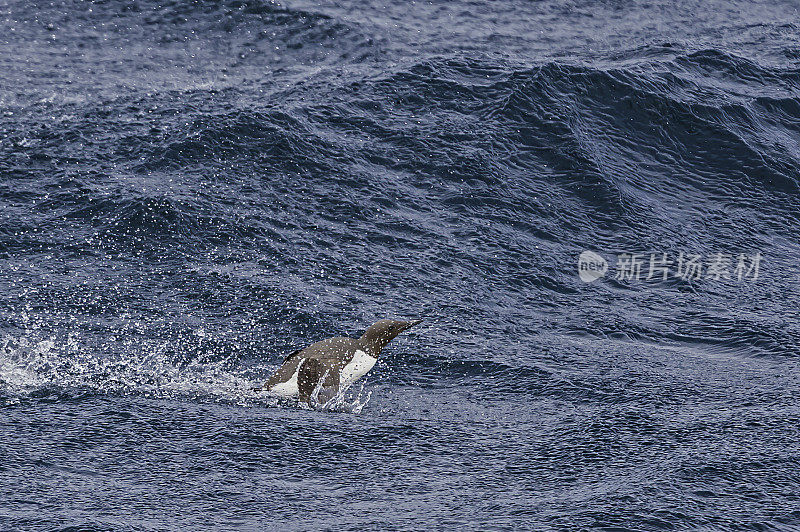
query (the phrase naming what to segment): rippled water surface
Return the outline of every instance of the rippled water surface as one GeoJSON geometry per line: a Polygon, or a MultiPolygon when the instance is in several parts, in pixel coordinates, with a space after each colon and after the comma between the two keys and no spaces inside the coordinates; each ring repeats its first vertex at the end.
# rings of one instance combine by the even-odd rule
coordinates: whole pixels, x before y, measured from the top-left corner
{"type": "Polygon", "coordinates": [[[529,2],[520,0],[432,2],[97,1],[0,2],[0,530],[580,530],[787,530],[800,528],[800,189],[800,16],[792,2],[529,2]],[[377,365],[335,408],[312,410],[254,391],[290,351],[329,336],[358,334],[381,317],[423,317],[426,322],[392,341],[377,365]],[[588,284],[578,276],[578,256],[590,249],[609,261],[607,274],[588,284]],[[697,255],[704,269],[697,278],[676,275],[677,259],[697,255]],[[709,262],[719,254],[730,258],[728,277],[708,275],[709,262]],[[641,258],[641,275],[624,275],[625,253],[641,258]],[[651,275],[651,257],[672,261],[667,277],[651,275]]]}

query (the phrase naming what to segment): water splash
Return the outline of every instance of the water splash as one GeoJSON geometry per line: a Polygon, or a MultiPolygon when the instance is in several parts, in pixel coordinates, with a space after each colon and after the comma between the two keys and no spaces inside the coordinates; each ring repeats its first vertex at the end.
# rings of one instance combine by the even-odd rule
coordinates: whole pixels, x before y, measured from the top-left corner
{"type": "Polygon", "coordinates": [[[5,401],[12,404],[40,395],[47,389],[70,398],[90,394],[137,395],[159,398],[171,398],[180,397],[204,401],[229,402],[246,405],[257,404],[276,404],[273,400],[254,392],[253,368],[244,369],[232,367],[227,359],[210,362],[199,359],[184,361],[172,351],[156,345],[126,357],[113,357],[84,346],[73,336],[60,341],[56,338],[37,338],[32,333],[21,337],[7,336],[0,341],[0,392],[10,398],[5,401]]]}
{"type": "Polygon", "coordinates": [[[322,389],[322,385],[327,375],[327,371],[313,391],[309,402],[308,407],[319,411],[332,412],[341,412],[359,414],[368,403],[371,397],[371,390],[364,395],[364,384],[362,382],[357,393],[349,393],[350,388],[339,389],[327,400],[320,400],[319,396],[322,389]]]}

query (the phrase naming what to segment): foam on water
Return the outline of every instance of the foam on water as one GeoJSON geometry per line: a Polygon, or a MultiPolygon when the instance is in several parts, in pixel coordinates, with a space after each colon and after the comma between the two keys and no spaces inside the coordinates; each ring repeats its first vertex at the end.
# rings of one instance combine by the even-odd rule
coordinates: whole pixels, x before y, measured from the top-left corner
{"type": "Polygon", "coordinates": [[[122,359],[110,359],[81,346],[73,336],[61,341],[55,338],[38,339],[33,336],[14,337],[6,335],[0,345],[0,384],[6,393],[19,398],[29,397],[49,387],[56,387],[68,394],[96,393],[122,395],[132,394],[161,398],[183,397],[202,400],[221,401],[249,404],[266,402],[261,395],[252,391],[257,382],[251,379],[252,371],[231,370],[228,360],[208,362],[197,360],[184,362],[158,348],[142,352],[142,356],[122,359]]]}

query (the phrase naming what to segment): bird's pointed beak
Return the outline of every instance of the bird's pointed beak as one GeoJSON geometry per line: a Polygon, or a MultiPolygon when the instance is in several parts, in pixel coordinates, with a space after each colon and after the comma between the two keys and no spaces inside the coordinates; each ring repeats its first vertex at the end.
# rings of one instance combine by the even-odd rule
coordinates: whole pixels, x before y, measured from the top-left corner
{"type": "Polygon", "coordinates": [[[406,330],[422,322],[424,320],[420,319],[416,319],[418,320],[409,320],[403,330],[406,330]]]}

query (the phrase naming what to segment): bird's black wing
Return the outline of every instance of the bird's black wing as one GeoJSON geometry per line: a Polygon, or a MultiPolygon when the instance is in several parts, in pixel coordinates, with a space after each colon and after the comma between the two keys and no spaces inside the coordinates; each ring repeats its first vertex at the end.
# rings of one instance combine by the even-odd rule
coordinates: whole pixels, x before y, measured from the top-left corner
{"type": "Polygon", "coordinates": [[[335,359],[321,359],[309,358],[303,361],[298,373],[298,389],[300,401],[309,402],[312,394],[316,387],[321,383],[320,397],[325,397],[329,399],[338,391],[339,383],[339,374],[341,363],[335,359]]]}

